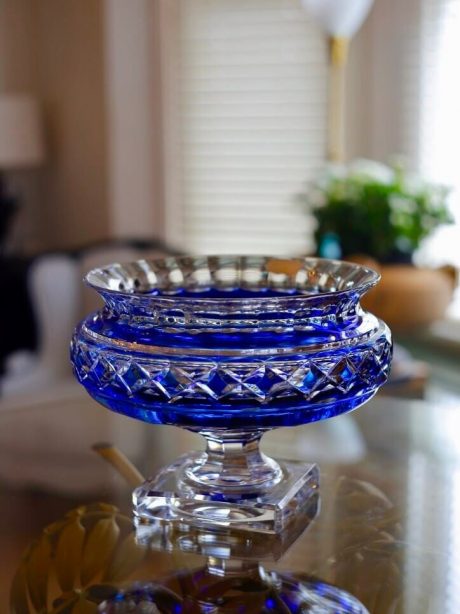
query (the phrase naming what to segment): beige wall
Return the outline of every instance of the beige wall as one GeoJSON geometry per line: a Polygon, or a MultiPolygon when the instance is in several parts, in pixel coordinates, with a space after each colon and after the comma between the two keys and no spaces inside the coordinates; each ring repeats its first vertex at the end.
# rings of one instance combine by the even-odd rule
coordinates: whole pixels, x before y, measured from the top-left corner
{"type": "Polygon", "coordinates": [[[162,215],[163,204],[161,176],[161,151],[162,137],[158,114],[161,98],[158,69],[159,59],[156,45],[156,6],[154,0],[139,0],[128,2],[124,0],[104,0],[105,25],[104,33],[105,49],[105,65],[107,104],[109,189],[110,201],[110,221],[111,233],[117,237],[161,237],[163,224],[162,215]]]}
{"type": "Polygon", "coordinates": [[[107,194],[106,131],[105,92],[103,57],[103,3],[99,0],[0,0],[0,92],[32,94],[42,101],[48,142],[47,163],[40,170],[16,172],[10,179],[21,196],[23,206],[15,227],[16,244],[31,250],[73,246],[109,235],[109,215],[107,194]]]}
{"type": "Polygon", "coordinates": [[[371,133],[370,102],[373,84],[371,65],[372,60],[369,51],[373,33],[368,20],[356,35],[351,42],[349,52],[349,58],[346,75],[346,106],[345,135],[346,159],[351,159],[371,156],[371,133]]]}
{"type": "MultiPolygon", "coordinates": [[[[19,93],[29,94],[36,92],[37,82],[36,58],[35,49],[35,33],[31,8],[31,0],[0,0],[0,95],[7,93],[19,93]]],[[[39,223],[40,200],[39,193],[39,174],[35,171],[22,171],[18,173],[8,173],[8,188],[20,196],[21,208],[15,222],[12,233],[12,246],[37,245],[37,227],[39,223]]]]}
{"type": "Polygon", "coordinates": [[[35,40],[33,18],[31,10],[32,0],[0,0],[0,93],[15,91],[13,92],[29,93],[36,85],[36,63],[34,50],[35,40]]]}
{"type": "Polygon", "coordinates": [[[103,16],[101,0],[34,0],[33,5],[33,17],[37,34],[36,38],[38,63],[38,94],[43,102],[47,132],[49,140],[49,155],[42,182],[42,235],[48,247],[73,246],[107,236],[109,229],[109,217],[107,197],[106,128],[103,56],[103,16]]]}
{"type": "Polygon", "coordinates": [[[417,85],[407,77],[416,73],[412,65],[421,61],[415,52],[420,21],[420,0],[375,0],[370,16],[351,43],[350,60],[347,73],[347,157],[366,157],[388,162],[394,156],[402,153],[410,167],[416,163],[414,145],[418,123],[414,114],[415,104],[409,109],[404,105],[416,96],[417,85]]]}
{"type": "Polygon", "coordinates": [[[15,182],[23,197],[24,207],[16,227],[16,244],[35,249],[69,247],[112,236],[146,237],[161,236],[163,207],[160,151],[162,142],[159,109],[161,97],[154,57],[158,62],[154,0],[0,0],[0,91],[31,93],[42,101],[48,142],[48,153],[46,165],[38,171],[16,174],[15,182]]]}

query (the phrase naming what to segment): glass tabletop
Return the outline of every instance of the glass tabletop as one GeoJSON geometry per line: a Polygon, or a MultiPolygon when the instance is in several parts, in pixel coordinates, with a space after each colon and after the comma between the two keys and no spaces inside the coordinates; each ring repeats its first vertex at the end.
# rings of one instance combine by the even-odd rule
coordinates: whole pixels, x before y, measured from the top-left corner
{"type": "MultiPolygon", "coordinates": [[[[10,609],[0,610],[20,613],[49,612],[285,612],[285,601],[274,602],[266,586],[300,581],[321,592],[339,589],[356,598],[372,614],[439,612],[458,612],[460,605],[460,448],[457,441],[460,428],[460,402],[443,399],[439,403],[379,397],[352,414],[321,423],[269,433],[263,446],[273,456],[303,460],[319,460],[321,474],[320,509],[305,531],[277,542],[262,536],[246,536],[243,541],[233,535],[198,534],[186,526],[172,533],[159,526],[147,533],[145,527],[134,529],[130,512],[130,489],[127,484],[116,494],[102,491],[97,501],[81,498],[70,500],[38,494],[3,493],[0,511],[4,536],[8,536],[11,551],[14,539],[35,538],[22,560],[11,555],[8,563],[13,579],[10,609]],[[134,609],[113,609],[116,599],[121,600],[130,598],[134,609]],[[264,586],[258,582],[263,569],[264,586]],[[37,526],[37,513],[43,525],[37,526]]],[[[161,445],[146,445],[143,465],[153,467],[176,457],[179,448],[190,449],[179,429],[151,426],[147,434],[160,431],[161,445]]],[[[359,611],[341,605],[337,612],[359,611]]],[[[298,612],[323,612],[310,608],[298,612]]],[[[103,462],[94,454],[94,464],[103,462]]]]}

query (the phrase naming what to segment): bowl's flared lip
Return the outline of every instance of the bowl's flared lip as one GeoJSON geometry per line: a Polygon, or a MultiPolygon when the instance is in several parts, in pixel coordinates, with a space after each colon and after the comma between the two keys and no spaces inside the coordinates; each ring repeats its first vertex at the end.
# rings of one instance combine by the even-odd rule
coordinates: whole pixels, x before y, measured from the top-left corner
{"type": "MultiPolygon", "coordinates": [[[[254,254],[240,255],[220,254],[216,255],[188,255],[147,258],[126,262],[114,262],[107,265],[90,270],[83,278],[84,283],[102,295],[131,299],[136,298],[169,304],[179,301],[192,304],[220,305],[224,304],[237,305],[243,302],[247,305],[273,302],[277,303],[315,301],[319,299],[329,297],[340,298],[351,294],[362,295],[377,284],[381,277],[380,273],[369,267],[349,261],[316,257],[296,257],[270,256],[254,254]],[[350,273],[359,271],[363,272],[363,277],[359,282],[345,289],[329,291],[321,291],[303,294],[272,296],[237,297],[200,297],[176,295],[172,292],[168,294],[153,295],[148,292],[128,291],[109,287],[103,283],[103,279],[110,275],[110,269],[116,267],[122,270],[127,267],[143,263],[158,266],[195,260],[207,260],[210,259],[254,259],[262,261],[274,260],[285,263],[299,263],[312,268],[316,265],[345,266],[350,273]]],[[[159,286],[151,285],[152,290],[159,286]]]]}

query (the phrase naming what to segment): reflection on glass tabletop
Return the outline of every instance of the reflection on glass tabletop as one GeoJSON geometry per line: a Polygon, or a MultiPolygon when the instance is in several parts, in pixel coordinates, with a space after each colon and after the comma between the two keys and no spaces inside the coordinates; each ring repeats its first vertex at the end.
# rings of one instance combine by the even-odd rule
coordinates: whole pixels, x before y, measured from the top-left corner
{"type": "MultiPolygon", "coordinates": [[[[130,514],[129,486],[116,496],[101,492],[98,502],[83,499],[66,500],[56,495],[2,491],[1,534],[4,558],[0,612],[33,613],[96,612],[367,612],[383,614],[460,611],[460,448],[457,441],[460,424],[460,403],[433,403],[375,398],[364,410],[320,424],[274,433],[267,442],[267,449],[297,458],[317,460],[321,448],[321,508],[304,533],[281,537],[218,535],[188,528],[134,527],[130,514]],[[21,559],[19,550],[29,541],[30,545],[21,559]],[[329,609],[319,609],[327,601],[329,609]]],[[[161,434],[173,457],[177,451],[176,432],[166,428],[161,434]]],[[[149,466],[156,450],[146,445],[149,466]]],[[[95,454],[94,464],[103,462],[95,454]]],[[[4,427],[8,418],[0,417],[4,427]]]]}

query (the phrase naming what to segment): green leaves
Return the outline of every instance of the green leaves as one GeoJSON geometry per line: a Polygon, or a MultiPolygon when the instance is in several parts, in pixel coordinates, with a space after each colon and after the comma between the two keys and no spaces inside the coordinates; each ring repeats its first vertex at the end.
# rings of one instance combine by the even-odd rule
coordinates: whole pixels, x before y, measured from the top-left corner
{"type": "Polygon", "coordinates": [[[318,182],[306,196],[307,209],[316,217],[317,225],[315,236],[318,245],[325,233],[335,233],[339,238],[343,255],[362,253],[374,257],[383,262],[393,259],[398,254],[411,255],[425,237],[429,236],[439,225],[453,222],[447,206],[448,191],[445,187],[426,183],[417,178],[406,176],[400,167],[384,178],[368,173],[356,173],[351,168],[340,173],[330,174],[318,182]]]}

